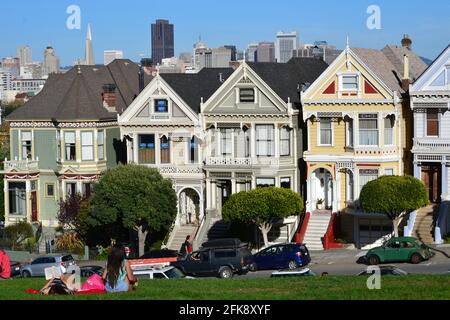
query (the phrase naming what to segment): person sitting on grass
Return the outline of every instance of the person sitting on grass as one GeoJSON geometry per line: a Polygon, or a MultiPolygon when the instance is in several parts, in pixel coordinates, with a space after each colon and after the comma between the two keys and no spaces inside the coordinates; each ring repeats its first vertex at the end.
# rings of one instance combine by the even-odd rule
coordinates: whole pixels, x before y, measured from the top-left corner
{"type": "Polygon", "coordinates": [[[114,247],[108,257],[106,268],[104,272],[102,277],[105,282],[105,288],[108,293],[112,293],[133,291],[137,285],[137,279],[134,275],[129,262],[125,258],[125,253],[123,247],[114,247]]]}

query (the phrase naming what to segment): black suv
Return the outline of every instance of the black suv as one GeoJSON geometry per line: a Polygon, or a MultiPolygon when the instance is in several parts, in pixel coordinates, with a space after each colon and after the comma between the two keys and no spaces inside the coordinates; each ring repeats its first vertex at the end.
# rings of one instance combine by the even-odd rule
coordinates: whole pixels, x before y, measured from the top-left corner
{"type": "Polygon", "coordinates": [[[185,258],[176,262],[172,262],[171,265],[181,270],[187,274],[197,276],[218,276],[221,278],[232,278],[235,273],[240,274],[244,274],[248,272],[253,262],[253,257],[247,246],[247,244],[241,243],[239,239],[219,239],[203,243],[201,248],[185,258]]]}

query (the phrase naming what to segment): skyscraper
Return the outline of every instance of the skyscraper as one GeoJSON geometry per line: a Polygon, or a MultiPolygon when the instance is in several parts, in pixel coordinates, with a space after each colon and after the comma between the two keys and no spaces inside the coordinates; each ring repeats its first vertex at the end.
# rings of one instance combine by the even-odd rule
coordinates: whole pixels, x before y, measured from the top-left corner
{"type": "Polygon", "coordinates": [[[256,54],[257,54],[256,58],[256,62],[275,62],[275,44],[272,42],[260,42],[258,45],[256,54]]]}
{"type": "Polygon", "coordinates": [[[276,45],[275,56],[276,61],[280,63],[286,63],[292,58],[294,49],[295,51],[298,47],[298,37],[297,32],[283,33],[285,32],[278,32],[277,35],[276,45]]]}
{"type": "Polygon", "coordinates": [[[92,25],[88,24],[86,40],[85,57],[85,65],[95,65],[93,48],[92,43],[92,37],[91,26],[92,25]]]}
{"type": "Polygon", "coordinates": [[[223,47],[231,50],[231,61],[237,61],[237,49],[235,45],[226,45],[223,47]]]}
{"type": "Polygon", "coordinates": [[[123,59],[123,51],[119,50],[105,50],[104,53],[104,63],[105,67],[107,65],[116,59],[123,59]]]}
{"type": "Polygon", "coordinates": [[[161,63],[162,59],[174,57],[174,25],[170,24],[168,20],[164,20],[158,19],[155,23],[151,25],[151,30],[152,58],[154,65],[161,63]]]}
{"type": "Polygon", "coordinates": [[[257,62],[257,54],[258,44],[254,43],[250,44],[249,44],[247,49],[246,52],[246,60],[250,62],[257,62]]]}
{"type": "Polygon", "coordinates": [[[20,66],[25,66],[31,63],[32,63],[32,51],[31,47],[27,46],[22,46],[17,48],[17,58],[19,58],[20,64],[20,66]]]}
{"type": "Polygon", "coordinates": [[[44,60],[42,74],[45,76],[50,74],[51,73],[58,73],[60,70],[60,64],[59,59],[55,54],[54,50],[51,46],[47,46],[44,52],[44,60]]]}

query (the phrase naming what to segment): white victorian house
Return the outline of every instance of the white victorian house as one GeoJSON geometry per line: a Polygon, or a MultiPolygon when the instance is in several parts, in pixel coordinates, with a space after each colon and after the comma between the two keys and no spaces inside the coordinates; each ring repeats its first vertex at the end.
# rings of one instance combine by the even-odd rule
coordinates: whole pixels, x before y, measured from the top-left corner
{"type": "Polygon", "coordinates": [[[436,225],[441,228],[435,232],[435,239],[437,243],[441,242],[441,237],[450,231],[450,112],[450,44],[410,88],[411,106],[414,116],[414,144],[412,149],[414,165],[414,176],[423,181],[428,190],[430,203],[433,204],[438,214],[436,225]]]}
{"type": "Polygon", "coordinates": [[[178,249],[186,235],[194,236],[204,215],[204,200],[205,196],[204,183],[204,175],[202,169],[202,150],[203,132],[198,113],[202,99],[206,99],[219,87],[225,76],[231,74],[232,69],[205,69],[197,74],[158,74],[153,79],[118,118],[122,138],[127,141],[127,162],[142,165],[158,169],[163,176],[171,179],[178,198],[178,213],[167,245],[173,249],[178,249]]]}

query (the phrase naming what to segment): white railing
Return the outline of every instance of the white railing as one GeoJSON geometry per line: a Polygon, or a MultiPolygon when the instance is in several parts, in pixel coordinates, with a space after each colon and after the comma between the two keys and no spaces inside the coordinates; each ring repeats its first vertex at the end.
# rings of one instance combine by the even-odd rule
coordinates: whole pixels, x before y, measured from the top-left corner
{"type": "Polygon", "coordinates": [[[425,138],[419,139],[421,138],[415,138],[414,141],[414,147],[418,149],[446,149],[450,150],[450,139],[429,139],[425,138]]]}
{"type": "Polygon", "coordinates": [[[280,158],[261,157],[251,158],[242,158],[220,157],[211,157],[206,160],[206,164],[214,166],[246,166],[263,165],[267,165],[276,166],[280,165],[280,158]]]}
{"type": "Polygon", "coordinates": [[[19,172],[27,171],[38,170],[39,166],[39,159],[35,160],[9,160],[5,159],[4,164],[4,171],[8,172],[9,171],[15,170],[19,172]]]}
{"type": "Polygon", "coordinates": [[[188,165],[182,166],[166,165],[162,165],[157,167],[159,170],[161,174],[195,174],[202,173],[202,169],[201,169],[200,165],[188,165]]]}

